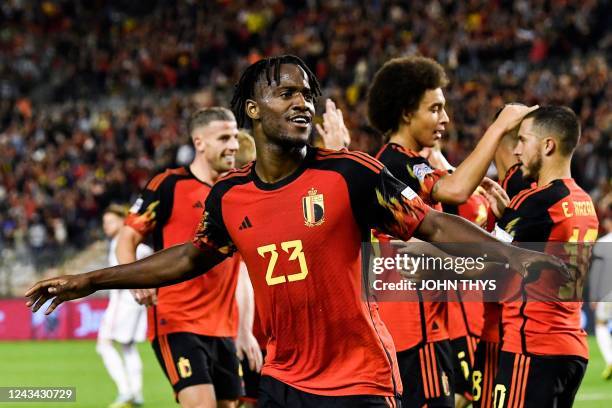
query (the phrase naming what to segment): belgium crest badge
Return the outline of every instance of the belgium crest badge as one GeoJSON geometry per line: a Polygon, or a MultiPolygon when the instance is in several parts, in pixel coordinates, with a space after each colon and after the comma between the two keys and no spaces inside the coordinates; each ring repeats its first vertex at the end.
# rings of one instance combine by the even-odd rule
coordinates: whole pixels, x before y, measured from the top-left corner
{"type": "Polygon", "coordinates": [[[324,198],[323,194],[318,194],[316,189],[311,188],[306,196],[302,197],[303,217],[304,215],[305,225],[309,227],[319,226],[325,221],[324,206],[324,198]]]}

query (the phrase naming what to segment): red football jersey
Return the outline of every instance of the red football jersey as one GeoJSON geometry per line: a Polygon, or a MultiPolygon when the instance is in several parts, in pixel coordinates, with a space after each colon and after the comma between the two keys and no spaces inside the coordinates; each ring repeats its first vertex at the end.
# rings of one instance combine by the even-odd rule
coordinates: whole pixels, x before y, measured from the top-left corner
{"type": "MultiPolygon", "coordinates": [[[[218,265],[206,274],[182,283],[159,288],[157,305],[148,308],[148,338],[152,339],[159,335],[177,332],[187,332],[216,337],[236,337],[238,322],[238,312],[235,296],[240,259],[236,256],[218,265]]],[[[204,210],[204,202],[211,188],[208,184],[200,181],[191,173],[188,167],[173,169],[169,169],[152,178],[132,207],[125,223],[144,236],[152,234],[155,251],[191,241],[204,210]]]]}
{"type": "Polygon", "coordinates": [[[268,340],[266,357],[262,375],[268,375],[305,392],[333,396],[362,394],[392,396],[402,392],[392,339],[379,317],[376,304],[362,293],[362,281],[368,276],[362,274],[361,242],[368,240],[372,227],[408,240],[430,209],[409,188],[395,178],[375,159],[363,153],[308,148],[306,158],[294,173],[276,183],[265,183],[260,180],[252,164],[231,173],[217,182],[208,197],[205,216],[194,238],[194,245],[206,251],[216,251],[227,256],[237,250],[246,262],[255,292],[257,309],[263,330],[268,340]]]}
{"type": "MultiPolygon", "coordinates": [[[[517,242],[565,242],[574,243],[595,241],[599,225],[591,198],[571,179],[558,179],[545,186],[523,190],[513,198],[498,225],[517,242]]],[[[580,320],[581,302],[555,302],[528,301],[527,297],[536,298],[544,288],[536,282],[532,284],[525,283],[522,292],[523,300],[503,303],[502,319],[503,331],[503,350],[516,353],[542,355],[570,355],[588,358],[588,349],[585,332],[581,329],[580,320]]],[[[541,274],[544,278],[560,279],[558,273],[544,270],[541,274]]]]}
{"type": "MultiPolygon", "coordinates": [[[[398,351],[404,351],[420,344],[448,339],[446,303],[426,301],[420,302],[406,302],[379,302],[381,317],[390,331],[398,351]]],[[[414,152],[394,143],[388,143],[378,152],[377,157],[389,170],[393,175],[413,189],[426,204],[437,210],[441,210],[442,206],[431,197],[433,187],[440,178],[449,173],[444,170],[437,170],[430,167],[428,161],[414,152]]],[[[389,241],[390,238],[375,232],[375,237],[381,241],[389,241]]]]}
{"type": "MultiPolygon", "coordinates": [[[[501,340],[501,314],[502,308],[501,304],[494,302],[485,302],[484,307],[484,319],[481,340],[493,343],[499,343],[501,340]]],[[[521,168],[521,164],[517,163],[508,169],[503,180],[499,183],[506,192],[511,200],[521,191],[536,186],[536,184],[523,178],[523,174],[521,168]]]]}
{"type": "MultiPolygon", "coordinates": [[[[448,322],[447,322],[449,337],[452,340],[469,335],[473,337],[480,337],[483,329],[484,321],[484,306],[482,302],[478,302],[474,300],[475,292],[471,291],[469,295],[471,300],[466,302],[461,301],[464,297],[459,289],[455,293],[449,293],[448,312],[448,322]]],[[[457,215],[473,223],[486,230],[491,231],[495,224],[495,217],[491,210],[490,203],[477,189],[466,202],[460,205],[453,205],[443,204],[443,210],[448,213],[457,215]]]]}

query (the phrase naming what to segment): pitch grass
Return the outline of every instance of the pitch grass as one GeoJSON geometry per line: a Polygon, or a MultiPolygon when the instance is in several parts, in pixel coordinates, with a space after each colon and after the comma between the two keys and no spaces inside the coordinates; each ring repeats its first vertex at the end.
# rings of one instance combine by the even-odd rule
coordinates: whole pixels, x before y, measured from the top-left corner
{"type": "MultiPolygon", "coordinates": [[[[91,341],[65,341],[61,342],[50,341],[46,342],[0,342],[0,386],[75,386],[77,391],[77,403],[0,403],[0,407],[17,407],[21,408],[32,407],[105,407],[112,402],[116,394],[114,385],[106,372],[101,360],[95,351],[95,343],[91,341]]],[[[591,352],[591,358],[588,369],[574,406],[580,408],[612,407],[612,381],[606,382],[601,379],[600,375],[604,368],[604,364],[593,337],[589,341],[591,352]]],[[[173,393],[155,358],[154,354],[148,343],[139,346],[143,360],[145,408],[178,407],[174,402],[173,393]]]]}

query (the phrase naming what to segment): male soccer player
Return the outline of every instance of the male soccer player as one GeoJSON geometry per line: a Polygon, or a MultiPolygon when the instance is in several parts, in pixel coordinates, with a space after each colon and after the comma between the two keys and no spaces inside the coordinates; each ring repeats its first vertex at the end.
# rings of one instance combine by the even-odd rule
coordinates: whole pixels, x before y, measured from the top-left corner
{"type": "MultiPolygon", "coordinates": [[[[377,158],[390,170],[392,174],[410,187],[429,205],[437,209],[441,209],[440,203],[457,205],[466,202],[482,181],[500,140],[505,132],[518,124],[524,115],[536,107],[508,106],[487,131],[472,153],[451,173],[443,169],[432,169],[428,161],[417,153],[426,147],[431,147],[441,138],[449,118],[446,112],[443,88],[448,82],[444,69],[432,59],[421,57],[404,57],[390,60],[382,66],[376,74],[368,94],[368,114],[371,124],[381,132],[388,141],[377,154],[377,158]]],[[[436,302],[380,302],[381,316],[391,333],[398,351],[398,359],[404,387],[403,404],[407,406],[422,406],[455,407],[451,348],[446,322],[447,316],[446,303],[442,301],[436,302]]],[[[487,186],[494,189],[495,183],[487,181],[487,186]]]]}
{"type": "MultiPolygon", "coordinates": [[[[588,351],[585,332],[581,329],[580,318],[581,302],[533,301],[544,289],[540,283],[549,276],[545,269],[535,281],[524,280],[520,286],[521,300],[504,302],[502,308],[503,340],[498,372],[493,390],[493,407],[571,407],[587,365],[588,351]]],[[[520,162],[524,176],[533,178],[538,185],[522,191],[513,198],[496,227],[496,235],[515,242],[569,243],[566,250],[571,259],[573,252],[583,250],[578,243],[593,242],[597,236],[598,222],[592,200],[571,178],[570,161],[580,136],[580,124],[574,112],[567,107],[551,106],[540,108],[526,116],[521,124],[514,153],[520,162]]],[[[568,288],[564,286],[560,289],[559,300],[568,288]]],[[[579,293],[580,288],[569,288],[579,293]]],[[[578,276],[578,282],[585,277],[578,276]]]]}
{"type": "MultiPolygon", "coordinates": [[[[108,408],[126,408],[143,405],[142,382],[142,361],[135,343],[145,341],[146,327],[146,310],[134,300],[128,290],[121,290],[112,289],[109,295],[109,303],[103,315],[98,334],[96,350],[101,356],[106,368],[118,388],[118,396],[108,408]],[[123,355],[123,360],[112,342],[117,342],[123,355]]],[[[103,215],[103,229],[106,236],[111,239],[109,247],[108,262],[111,267],[118,264],[115,252],[117,245],[117,236],[127,214],[127,208],[113,203],[105,211],[103,215]]],[[[152,254],[153,250],[145,244],[139,244],[136,250],[136,258],[141,259],[152,254]]]]}
{"type": "MultiPolygon", "coordinates": [[[[497,302],[484,302],[484,320],[480,340],[476,348],[472,377],[472,405],[476,408],[493,408],[492,392],[498,368],[499,356],[501,349],[501,304],[497,302]]],[[[510,199],[523,190],[531,187],[531,181],[524,178],[521,169],[521,164],[513,153],[515,147],[518,140],[518,125],[504,135],[495,153],[494,162],[498,175],[498,180],[510,199]]],[[[500,110],[495,118],[502,112],[500,110]]]]}
{"type": "MultiPolygon", "coordinates": [[[[241,393],[241,384],[234,340],[237,334],[238,312],[235,297],[240,265],[239,257],[232,257],[216,266],[208,273],[185,282],[160,288],[156,291],[138,291],[136,294],[144,304],[151,304],[148,310],[149,326],[148,334],[159,362],[172,385],[178,401],[185,408],[205,405],[234,406],[241,393]]],[[[121,264],[134,261],[135,248],[147,235],[152,234],[156,251],[189,241],[193,236],[198,222],[204,211],[204,200],[219,175],[233,168],[238,145],[238,130],[233,113],[225,108],[213,107],[199,110],[192,114],[188,122],[188,132],[195,150],[194,160],[189,166],[166,170],[152,178],[132,207],[118,238],[118,258],[121,264]]],[[[257,347],[256,343],[247,332],[243,337],[257,347]]]]}
{"type": "MultiPolygon", "coordinates": [[[[452,241],[497,242],[494,238],[460,218],[430,210],[412,190],[396,179],[376,160],[364,153],[315,149],[307,145],[313,117],[315,97],[320,94],[318,81],[301,59],[294,56],[281,56],[262,60],[248,67],[237,85],[232,104],[240,125],[247,121],[251,122],[258,158],[253,164],[232,172],[219,180],[208,195],[205,214],[191,243],[174,246],[142,261],[83,274],[49,279],[36,284],[25,294],[31,299],[27,304],[37,310],[49,298],[55,297],[47,312],[51,312],[64,301],[84,296],[105,287],[152,287],[182,281],[202,274],[238,250],[244,259],[254,287],[257,308],[263,330],[268,340],[258,402],[261,407],[375,407],[396,406],[395,397],[401,390],[392,340],[378,315],[376,305],[361,296],[361,242],[368,239],[372,228],[406,240],[413,235],[432,242],[452,241]]],[[[561,268],[561,263],[553,257],[500,244],[489,255],[493,261],[509,262],[514,269],[525,273],[528,264],[535,262],[551,263],[561,268]]],[[[477,256],[477,249],[467,256],[477,256]]]]}

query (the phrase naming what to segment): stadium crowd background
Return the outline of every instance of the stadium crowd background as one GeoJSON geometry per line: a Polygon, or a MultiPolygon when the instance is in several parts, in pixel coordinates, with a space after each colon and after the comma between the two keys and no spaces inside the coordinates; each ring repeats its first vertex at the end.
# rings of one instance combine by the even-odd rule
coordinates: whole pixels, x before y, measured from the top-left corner
{"type": "Polygon", "coordinates": [[[611,200],[612,83],[610,76],[612,33],[607,25],[609,0],[560,1],[466,1],[438,0],[401,2],[379,1],[161,1],[140,2],[101,0],[89,2],[8,0],[0,4],[0,249],[32,260],[37,270],[61,261],[57,254],[79,249],[100,236],[100,215],[109,202],[129,202],[152,174],[162,168],[190,162],[190,147],[184,127],[187,116],[196,106],[228,105],[233,86],[244,67],[264,56],[291,52],[302,57],[321,80],[324,97],[331,97],[343,111],[352,136],[351,148],[375,153],[382,140],[367,124],[365,94],[373,73],[389,58],[417,53],[434,58],[445,66],[452,82],[446,90],[449,117],[444,149],[450,163],[458,164],[484,132],[496,112],[506,102],[570,105],[579,115],[584,129],[573,168],[574,177],[603,210],[611,200]]]}

